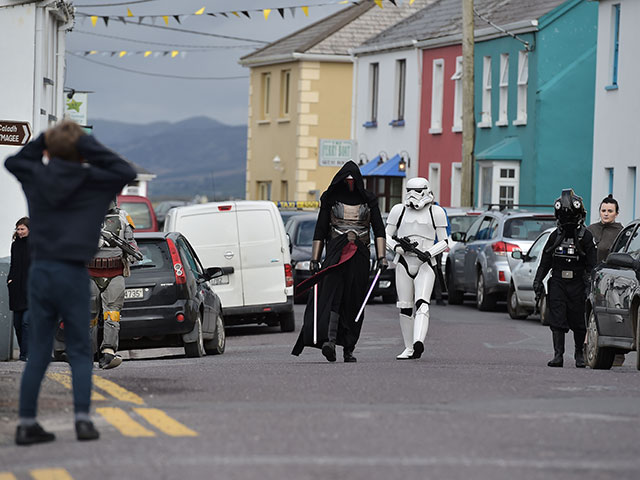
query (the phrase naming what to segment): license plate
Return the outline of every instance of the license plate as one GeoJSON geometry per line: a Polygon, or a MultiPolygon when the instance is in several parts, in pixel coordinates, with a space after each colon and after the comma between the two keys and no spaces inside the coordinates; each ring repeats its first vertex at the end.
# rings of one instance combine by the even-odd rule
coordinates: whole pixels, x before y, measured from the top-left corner
{"type": "Polygon", "coordinates": [[[134,288],[132,289],[126,289],[125,292],[125,299],[138,299],[143,298],[144,294],[143,289],[141,288],[134,288]]]}
{"type": "Polygon", "coordinates": [[[225,285],[229,284],[229,276],[227,275],[222,275],[222,276],[215,278],[210,281],[211,286],[221,285],[225,285]]]}

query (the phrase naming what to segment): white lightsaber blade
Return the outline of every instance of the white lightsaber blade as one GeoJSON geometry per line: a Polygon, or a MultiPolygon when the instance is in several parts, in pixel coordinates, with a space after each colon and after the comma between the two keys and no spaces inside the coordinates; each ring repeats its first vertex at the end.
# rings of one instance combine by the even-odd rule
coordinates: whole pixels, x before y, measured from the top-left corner
{"type": "Polygon", "coordinates": [[[318,297],[318,287],[317,282],[314,286],[313,291],[314,297],[314,301],[313,334],[313,341],[314,345],[317,344],[317,319],[318,307],[317,303],[318,297]]]}
{"type": "Polygon", "coordinates": [[[356,324],[358,322],[361,316],[369,298],[374,288],[381,273],[381,269],[379,267],[375,276],[367,294],[361,307],[355,320],[356,324]]]}

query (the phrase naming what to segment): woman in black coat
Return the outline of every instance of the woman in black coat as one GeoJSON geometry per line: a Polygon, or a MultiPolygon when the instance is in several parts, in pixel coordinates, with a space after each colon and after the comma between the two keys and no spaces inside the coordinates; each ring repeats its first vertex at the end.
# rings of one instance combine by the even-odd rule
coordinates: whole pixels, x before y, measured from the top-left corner
{"type": "Polygon", "coordinates": [[[28,353],[27,282],[30,263],[30,255],[28,238],[29,234],[29,217],[23,217],[16,222],[16,230],[13,236],[13,241],[11,247],[11,261],[7,284],[9,292],[9,309],[14,312],[13,319],[14,326],[20,349],[20,360],[26,361],[28,353]]]}

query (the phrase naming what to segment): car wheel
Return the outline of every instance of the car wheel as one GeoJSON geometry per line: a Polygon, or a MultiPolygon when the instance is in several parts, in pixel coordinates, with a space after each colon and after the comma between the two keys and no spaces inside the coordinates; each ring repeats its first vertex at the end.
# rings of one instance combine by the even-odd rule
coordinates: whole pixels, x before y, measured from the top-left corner
{"type": "Polygon", "coordinates": [[[383,295],[382,297],[383,303],[395,303],[397,300],[397,296],[394,294],[391,294],[387,295],[383,295]]]}
{"type": "Polygon", "coordinates": [[[197,332],[197,340],[194,342],[184,343],[185,355],[190,358],[195,358],[204,356],[206,353],[204,347],[204,343],[202,331],[202,324],[200,314],[197,315],[194,328],[197,332]]]}
{"type": "Polygon", "coordinates": [[[486,292],[486,285],[484,275],[481,270],[478,274],[476,284],[476,302],[478,310],[483,311],[488,311],[492,310],[495,306],[495,297],[492,295],[486,292]]]}
{"type": "Polygon", "coordinates": [[[446,269],[447,286],[448,298],[448,304],[453,305],[459,305],[463,303],[464,297],[464,292],[460,290],[455,289],[453,274],[452,269],[449,264],[446,269]]]}
{"type": "Polygon", "coordinates": [[[598,340],[599,336],[595,314],[593,310],[590,312],[587,331],[586,364],[593,369],[609,369],[612,367],[615,356],[615,351],[610,348],[598,347],[598,340]]]}
{"type": "Polygon", "coordinates": [[[540,321],[543,326],[549,326],[549,310],[548,299],[546,293],[541,298],[539,306],[540,316],[540,321]]]}
{"type": "Polygon", "coordinates": [[[224,353],[226,344],[226,335],[224,323],[222,317],[222,316],[219,312],[216,319],[216,327],[215,331],[214,338],[210,340],[204,342],[204,347],[207,354],[215,355],[224,353]]]}
{"type": "Polygon", "coordinates": [[[527,318],[528,314],[527,313],[523,313],[518,301],[517,292],[513,283],[511,283],[509,287],[507,299],[507,308],[509,315],[513,319],[523,319],[527,318]]]}
{"type": "Polygon", "coordinates": [[[279,318],[280,326],[282,332],[291,332],[295,331],[295,318],[294,311],[286,312],[287,313],[280,314],[279,318]]]}

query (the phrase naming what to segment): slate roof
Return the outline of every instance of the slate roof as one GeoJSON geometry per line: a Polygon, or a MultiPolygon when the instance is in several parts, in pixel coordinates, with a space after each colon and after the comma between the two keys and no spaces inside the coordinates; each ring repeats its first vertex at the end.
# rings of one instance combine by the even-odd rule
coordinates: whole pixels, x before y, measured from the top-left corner
{"type": "MultiPolygon", "coordinates": [[[[358,53],[363,53],[395,48],[405,48],[413,45],[413,40],[421,41],[442,38],[462,34],[462,0],[438,0],[405,19],[364,42],[361,46],[354,50],[358,53]]],[[[504,26],[518,22],[537,20],[557,7],[572,0],[475,0],[475,9],[482,16],[499,26],[504,26]]],[[[475,20],[476,31],[494,28],[476,15],[475,20]]]]}
{"type": "Polygon", "coordinates": [[[352,5],[311,25],[293,33],[241,58],[240,64],[249,64],[262,61],[268,62],[270,58],[291,56],[295,53],[330,55],[349,55],[352,49],[383,30],[418,12],[427,5],[438,0],[415,0],[412,5],[406,0],[401,5],[393,6],[390,2],[385,0],[382,9],[377,6],[373,0],[363,0],[358,4],[352,5]]]}

